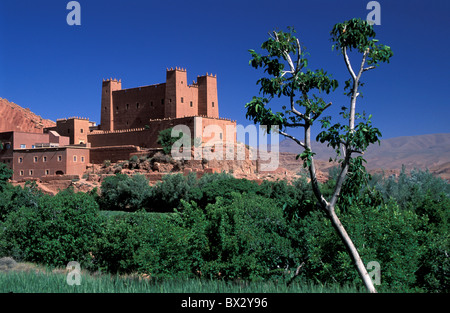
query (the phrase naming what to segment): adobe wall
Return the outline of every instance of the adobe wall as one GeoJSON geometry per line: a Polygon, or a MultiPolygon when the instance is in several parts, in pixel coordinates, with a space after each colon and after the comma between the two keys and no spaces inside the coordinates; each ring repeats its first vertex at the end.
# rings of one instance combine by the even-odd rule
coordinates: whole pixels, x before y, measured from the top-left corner
{"type": "Polygon", "coordinates": [[[69,175],[77,175],[81,176],[86,170],[87,165],[90,163],[90,154],[89,149],[85,148],[67,148],[66,151],[67,165],[64,174],[69,175]]]}
{"type": "Polygon", "coordinates": [[[165,84],[154,85],[134,88],[114,91],[112,96],[113,100],[114,129],[117,130],[135,128],[141,128],[148,124],[148,119],[160,119],[164,118],[165,110],[165,106],[164,101],[166,88],[165,84]]]}
{"type": "MultiPolygon", "coordinates": [[[[120,130],[111,132],[95,131],[91,132],[88,136],[88,142],[90,143],[92,148],[98,147],[132,145],[144,148],[156,148],[160,147],[157,143],[157,138],[160,131],[179,125],[185,125],[189,128],[192,138],[195,133],[198,133],[204,134],[205,130],[208,131],[207,127],[211,125],[216,125],[220,128],[222,136],[221,140],[226,141],[227,138],[232,138],[235,143],[236,137],[235,132],[236,122],[225,119],[217,118],[195,117],[184,117],[186,118],[154,120],[148,122],[149,129],[142,128],[127,130],[120,130]],[[227,135],[227,125],[234,126],[232,133],[227,135]]],[[[203,138],[203,143],[212,140],[216,135],[216,138],[220,138],[220,134],[215,134],[215,132],[211,132],[211,134],[203,138]]]]}
{"type": "Polygon", "coordinates": [[[105,160],[109,160],[114,163],[123,160],[128,160],[133,153],[137,153],[141,150],[138,146],[130,145],[123,146],[118,146],[102,147],[90,148],[90,162],[96,164],[102,164],[105,160]]]}
{"type": "Polygon", "coordinates": [[[89,132],[90,123],[88,118],[75,118],[74,117],[67,119],[58,119],[56,127],[52,128],[54,130],[61,136],[66,136],[70,138],[70,144],[78,144],[87,142],[87,135],[89,132]]]}

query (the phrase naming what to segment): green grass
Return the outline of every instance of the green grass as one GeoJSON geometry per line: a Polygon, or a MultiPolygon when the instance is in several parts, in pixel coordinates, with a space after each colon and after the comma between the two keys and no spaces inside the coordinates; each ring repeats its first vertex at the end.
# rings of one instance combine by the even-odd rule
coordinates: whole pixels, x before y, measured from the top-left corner
{"type": "Polygon", "coordinates": [[[342,287],[337,285],[327,286],[304,284],[297,282],[288,287],[284,283],[277,284],[273,282],[229,283],[221,281],[203,280],[198,279],[180,280],[165,280],[160,282],[156,282],[151,280],[140,280],[136,278],[122,277],[105,274],[94,276],[81,272],[81,285],[68,285],[66,279],[66,273],[56,273],[46,270],[42,271],[16,271],[0,272],[0,293],[14,292],[15,293],[346,293],[365,292],[364,289],[360,289],[353,287],[342,287]]]}

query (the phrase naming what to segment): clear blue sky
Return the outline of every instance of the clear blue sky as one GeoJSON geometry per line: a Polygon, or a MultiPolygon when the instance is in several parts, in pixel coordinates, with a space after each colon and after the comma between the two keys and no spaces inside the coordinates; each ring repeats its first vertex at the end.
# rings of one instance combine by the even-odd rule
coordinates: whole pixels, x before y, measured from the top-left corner
{"type": "MultiPolygon", "coordinates": [[[[334,24],[355,17],[365,18],[370,11],[365,8],[369,1],[325,0],[314,1],[218,0],[199,1],[81,0],[81,26],[69,26],[66,22],[68,0],[47,1],[0,0],[0,96],[27,108],[42,116],[53,120],[73,116],[88,117],[98,123],[100,119],[101,82],[103,78],[121,78],[124,89],[164,82],[166,68],[178,66],[187,69],[189,82],[208,72],[217,74],[220,115],[244,125],[253,123],[245,119],[245,105],[259,90],[255,83],[261,73],[248,66],[249,56],[248,49],[258,49],[270,30],[294,26],[301,41],[307,46],[311,69],[323,68],[340,81],[340,88],[328,98],[338,108],[349,101],[343,94],[344,81],[348,74],[341,56],[331,50],[329,32],[334,24]]],[[[450,30],[450,1],[381,0],[381,25],[376,27],[377,36],[381,42],[391,46],[394,52],[391,63],[365,73],[364,98],[358,101],[359,107],[374,115],[374,124],[381,129],[384,138],[400,136],[450,132],[449,72],[450,30]]]]}

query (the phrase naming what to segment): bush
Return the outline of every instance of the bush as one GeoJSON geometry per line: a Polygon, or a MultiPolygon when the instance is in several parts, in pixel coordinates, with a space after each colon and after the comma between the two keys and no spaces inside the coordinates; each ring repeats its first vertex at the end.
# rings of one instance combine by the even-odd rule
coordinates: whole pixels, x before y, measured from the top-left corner
{"type": "Polygon", "coordinates": [[[171,150],[174,143],[180,139],[184,135],[181,131],[178,137],[172,137],[172,128],[171,128],[160,131],[157,138],[157,143],[161,145],[163,149],[164,154],[169,155],[171,154],[171,150]]]}
{"type": "Polygon", "coordinates": [[[70,261],[77,261],[85,267],[88,268],[93,266],[90,252],[93,251],[93,246],[100,231],[101,219],[98,215],[98,205],[90,195],[82,193],[75,193],[70,188],[52,197],[47,195],[40,197],[37,206],[24,206],[8,215],[3,225],[4,229],[0,239],[2,250],[1,255],[20,255],[22,260],[56,266],[64,266],[70,261]]]}
{"type": "Polygon", "coordinates": [[[141,174],[136,174],[131,177],[124,174],[119,173],[114,176],[106,177],[103,181],[101,187],[101,196],[99,199],[99,205],[102,210],[136,211],[145,208],[147,205],[147,201],[151,191],[148,180],[141,174]]]}
{"type": "Polygon", "coordinates": [[[162,181],[157,182],[151,189],[148,201],[148,205],[152,211],[163,212],[173,212],[177,208],[181,208],[181,200],[189,201],[191,188],[196,185],[196,177],[195,173],[191,173],[187,176],[180,174],[168,174],[162,177],[162,181]]]}
{"type": "Polygon", "coordinates": [[[245,194],[233,193],[228,202],[219,197],[216,203],[208,205],[205,211],[208,222],[208,236],[211,248],[208,257],[208,262],[204,267],[204,272],[213,277],[222,277],[228,279],[259,280],[266,278],[283,278],[288,277],[288,271],[299,265],[300,258],[299,251],[294,248],[295,240],[291,236],[290,226],[284,218],[282,209],[276,206],[275,201],[259,196],[249,196],[245,194]]]}

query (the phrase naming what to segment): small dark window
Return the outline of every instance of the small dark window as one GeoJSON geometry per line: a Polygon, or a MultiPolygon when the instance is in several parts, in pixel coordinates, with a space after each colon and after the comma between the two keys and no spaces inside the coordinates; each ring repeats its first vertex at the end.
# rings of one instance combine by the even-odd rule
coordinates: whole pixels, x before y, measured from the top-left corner
{"type": "Polygon", "coordinates": [[[136,103],[136,108],[139,109],[140,105],[139,103],[136,103]]]}
{"type": "Polygon", "coordinates": [[[164,99],[161,99],[161,104],[164,105],[164,99]]]}
{"type": "Polygon", "coordinates": [[[129,108],[129,104],[127,102],[126,106],[126,110],[130,109],[129,108]]]}
{"type": "Polygon", "coordinates": [[[185,98],[181,97],[181,103],[184,103],[184,99],[185,98]]]}
{"type": "Polygon", "coordinates": [[[105,105],[104,110],[107,111],[107,107],[105,105]]]}
{"type": "Polygon", "coordinates": [[[80,133],[84,133],[84,130],[82,129],[80,129],[80,133]]]}
{"type": "Polygon", "coordinates": [[[194,102],[190,101],[190,107],[193,107],[193,103],[194,102]]]}
{"type": "Polygon", "coordinates": [[[212,107],[214,107],[214,102],[212,102],[212,107]]]}
{"type": "Polygon", "coordinates": [[[151,101],[150,104],[151,107],[153,107],[153,101],[151,101]]]}

